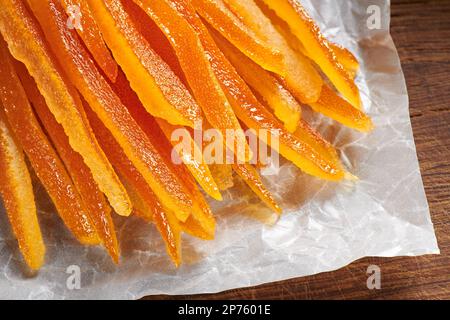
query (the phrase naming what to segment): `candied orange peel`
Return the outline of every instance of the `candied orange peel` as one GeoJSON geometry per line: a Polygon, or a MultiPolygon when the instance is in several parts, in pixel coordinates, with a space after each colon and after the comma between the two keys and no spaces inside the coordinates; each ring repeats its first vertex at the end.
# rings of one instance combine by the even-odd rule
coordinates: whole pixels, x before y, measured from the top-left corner
{"type": "Polygon", "coordinates": [[[26,93],[44,129],[49,137],[65,166],[81,198],[97,232],[103,244],[114,261],[118,264],[119,258],[119,248],[115,230],[111,215],[111,209],[104,196],[95,182],[89,169],[84,162],[81,156],[72,149],[68,139],[62,127],[56,120],[48,108],[34,81],[28,73],[22,63],[16,62],[16,70],[26,93]]]}
{"type": "Polygon", "coordinates": [[[3,0],[0,14],[0,194],[25,263],[33,270],[41,268],[45,259],[45,247],[39,224],[31,177],[37,176],[53,202],[58,214],[76,239],[83,245],[103,245],[115,263],[120,261],[120,247],[113,220],[113,211],[127,219],[131,215],[153,225],[162,238],[168,256],[177,268],[182,262],[182,234],[212,241],[220,228],[213,211],[215,200],[225,202],[237,177],[244,183],[277,218],[281,215],[283,202],[270,192],[258,170],[264,168],[270,170],[278,162],[271,157],[280,155],[311,176],[329,181],[356,180],[341,162],[339,151],[326,139],[333,130],[328,130],[323,137],[302,116],[309,118],[310,112],[302,113],[305,105],[347,127],[366,133],[375,128],[372,120],[364,113],[356,80],[360,62],[350,50],[325,38],[301,4],[293,0],[3,0]]]}
{"type": "Polygon", "coordinates": [[[0,193],[10,222],[21,252],[29,268],[33,270],[38,270],[43,265],[45,257],[45,246],[42,235],[37,216],[37,212],[30,175],[22,149],[17,143],[10,129],[5,116],[1,101],[0,104],[0,193]]]}
{"type": "Polygon", "coordinates": [[[324,86],[321,96],[317,102],[310,104],[311,108],[317,112],[321,113],[349,127],[364,132],[370,132],[374,127],[372,120],[362,111],[354,107],[344,99],[340,97],[328,86],[324,86]]]}
{"type": "Polygon", "coordinates": [[[257,36],[253,30],[248,27],[228,10],[223,0],[192,0],[190,2],[198,13],[215,28],[226,38],[250,58],[267,70],[283,75],[287,72],[284,63],[282,54],[275,48],[270,46],[257,36]]]}
{"type": "Polygon", "coordinates": [[[262,0],[268,7],[275,11],[277,15],[287,22],[290,27],[292,32],[302,43],[309,57],[316,62],[334,85],[354,107],[361,108],[361,101],[358,88],[337,58],[328,42],[321,33],[319,28],[299,2],[295,0],[262,0]]]}
{"type": "Polygon", "coordinates": [[[23,2],[18,0],[8,0],[3,2],[0,12],[0,31],[7,43],[10,52],[14,58],[25,64],[29,72],[36,82],[40,91],[44,97],[49,108],[68,136],[72,148],[82,155],[83,159],[90,169],[96,182],[107,197],[110,203],[115,210],[123,215],[129,215],[131,211],[131,205],[127,193],[98,144],[96,139],[86,121],[78,93],[65,77],[60,68],[55,62],[53,56],[44,39],[39,26],[32,17],[23,2]]]}
{"type": "Polygon", "coordinates": [[[181,81],[161,58],[154,51],[136,28],[120,1],[112,0],[87,0],[90,6],[102,33],[104,39],[111,50],[115,59],[122,68],[131,84],[148,112],[157,117],[162,118],[172,124],[189,126],[193,128],[195,121],[201,121],[202,117],[201,112],[197,104],[181,81]]]}
{"type": "Polygon", "coordinates": [[[266,101],[268,106],[273,109],[275,116],[283,122],[287,130],[291,132],[295,131],[301,116],[301,106],[288,90],[285,87],[281,81],[271,74],[267,72],[240,52],[219,35],[215,35],[216,42],[222,51],[248,85],[266,101]]]}
{"type": "Polygon", "coordinates": [[[103,40],[102,36],[95,20],[92,14],[92,12],[86,0],[61,0],[61,3],[67,13],[74,16],[70,17],[76,21],[72,21],[72,25],[79,35],[99,66],[110,80],[114,82],[117,76],[118,70],[117,64],[103,40]],[[77,23],[80,25],[73,25],[77,23]]]}
{"type": "Polygon", "coordinates": [[[25,92],[15,71],[12,59],[9,54],[3,41],[0,50],[0,55],[2,62],[0,66],[0,98],[9,124],[16,138],[27,155],[38,177],[47,191],[65,224],[82,244],[97,244],[99,240],[98,235],[76,189],[61,160],[43,131],[29,103],[25,92]]]}
{"type": "MultiPolygon", "coordinates": [[[[137,4],[152,18],[169,40],[174,49],[183,71],[196,99],[201,107],[206,118],[211,125],[219,130],[225,138],[227,130],[233,130],[239,141],[245,141],[244,134],[237,119],[216,78],[198,35],[185,19],[168,2],[164,1],[140,0],[132,0],[137,4]],[[191,61],[196,61],[195,65],[191,61]]],[[[238,158],[245,161],[250,158],[248,145],[241,149],[233,143],[230,143],[229,148],[234,151],[238,158]]]]}
{"type": "Polygon", "coordinates": [[[287,41],[253,0],[223,0],[230,8],[233,13],[239,17],[245,25],[249,26],[253,30],[270,46],[272,46],[282,53],[286,74],[282,77],[284,81],[298,100],[304,103],[315,102],[319,98],[323,81],[311,62],[304,56],[302,52],[295,52],[289,45],[287,41]]]}
{"type": "Polygon", "coordinates": [[[49,0],[47,4],[43,4],[38,0],[29,0],[33,11],[42,25],[46,26],[45,33],[58,58],[68,67],[70,78],[89,104],[109,130],[132,162],[156,192],[165,206],[169,208],[181,216],[187,217],[192,202],[185,197],[183,191],[177,182],[177,178],[170,172],[161,160],[160,156],[142,130],[130,114],[117,95],[98,71],[80,44],[73,31],[66,28],[64,15],[56,1],[49,0]],[[55,34],[52,30],[59,30],[59,34],[55,34]],[[79,57],[84,57],[81,62],[79,57]]]}

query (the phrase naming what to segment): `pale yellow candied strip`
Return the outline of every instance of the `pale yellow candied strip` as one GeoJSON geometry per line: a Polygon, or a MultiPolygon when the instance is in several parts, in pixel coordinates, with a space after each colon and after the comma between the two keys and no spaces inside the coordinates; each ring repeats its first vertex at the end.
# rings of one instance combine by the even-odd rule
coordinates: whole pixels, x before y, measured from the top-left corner
{"type": "Polygon", "coordinates": [[[175,126],[170,124],[164,120],[160,119],[156,119],[159,126],[168,140],[170,141],[181,160],[185,165],[197,182],[207,194],[216,200],[222,201],[223,199],[219,189],[212,175],[208,166],[203,158],[202,151],[192,137],[190,133],[186,128],[179,126],[175,126]],[[177,141],[172,141],[172,135],[177,130],[184,133],[183,138],[190,140],[186,143],[190,143],[190,154],[184,147],[179,148],[176,146],[184,146],[185,141],[182,142],[183,145],[179,145],[177,141]]]}
{"type": "Polygon", "coordinates": [[[20,250],[28,266],[33,270],[38,270],[43,265],[46,251],[38,221],[32,183],[23,152],[16,142],[8,126],[2,110],[0,110],[0,193],[3,199],[3,203],[14,233],[17,239],[20,250]]]}
{"type": "Polygon", "coordinates": [[[29,13],[22,1],[14,0],[4,0],[0,12],[0,31],[7,43],[11,54],[18,60],[24,63],[36,82],[40,91],[44,97],[49,108],[68,136],[72,148],[82,155],[85,162],[92,172],[94,179],[107,197],[110,203],[117,213],[126,216],[131,213],[131,204],[125,189],[118,178],[113,169],[97,142],[82,110],[80,99],[75,89],[71,87],[59,68],[53,61],[53,57],[48,48],[38,26],[29,13]]]}

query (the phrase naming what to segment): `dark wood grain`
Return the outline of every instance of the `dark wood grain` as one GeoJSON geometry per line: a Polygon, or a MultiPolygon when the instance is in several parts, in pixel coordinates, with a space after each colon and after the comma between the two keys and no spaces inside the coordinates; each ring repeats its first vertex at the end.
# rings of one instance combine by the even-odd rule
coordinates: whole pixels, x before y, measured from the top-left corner
{"type": "Polygon", "coordinates": [[[156,296],[151,299],[291,299],[450,299],[450,116],[450,1],[424,1],[392,0],[392,34],[398,48],[407,82],[410,99],[410,106],[412,122],[423,179],[441,252],[440,256],[432,256],[396,258],[365,258],[337,271],[249,288],[233,290],[212,295],[182,296],[178,297],[156,296]],[[366,269],[371,264],[379,265],[382,271],[382,290],[368,290],[366,286],[366,269]]]}

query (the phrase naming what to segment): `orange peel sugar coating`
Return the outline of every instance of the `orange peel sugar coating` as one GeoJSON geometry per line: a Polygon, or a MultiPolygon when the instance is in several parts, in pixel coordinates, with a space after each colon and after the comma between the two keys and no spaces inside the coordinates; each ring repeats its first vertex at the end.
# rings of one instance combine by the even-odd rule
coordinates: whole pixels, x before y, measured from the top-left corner
{"type": "Polygon", "coordinates": [[[70,78],[89,104],[112,134],[129,158],[156,192],[165,206],[177,213],[181,217],[187,217],[191,206],[191,202],[177,182],[177,179],[163,163],[160,156],[144,133],[130,114],[117,95],[98,71],[89,56],[80,43],[75,32],[65,27],[66,18],[56,1],[50,0],[45,4],[38,0],[30,0],[32,10],[40,22],[44,26],[46,36],[60,61],[68,69],[70,78]]]}
{"type": "Polygon", "coordinates": [[[112,52],[114,57],[125,73],[133,89],[138,95],[142,103],[148,112],[156,117],[160,117],[172,124],[193,127],[195,122],[202,120],[201,110],[187,89],[166,63],[158,56],[138,30],[123,7],[120,1],[112,0],[88,0],[94,16],[99,26],[105,41],[112,52]]]}
{"type": "MultiPolygon", "coordinates": [[[[244,133],[241,127],[214,74],[207,56],[196,32],[183,17],[179,15],[173,3],[162,1],[140,0],[134,0],[155,22],[166,36],[175,51],[190,87],[205,116],[210,124],[221,132],[225,138],[227,129],[233,130],[236,136],[238,141],[245,141],[244,133]]],[[[232,140],[228,146],[236,155],[240,160],[245,161],[251,158],[249,147],[245,143],[245,146],[238,146],[232,140]]]]}
{"type": "Polygon", "coordinates": [[[32,270],[38,270],[43,265],[46,251],[41,232],[37,216],[37,212],[31,179],[22,149],[16,142],[7,122],[3,109],[2,103],[0,101],[0,135],[0,194],[14,234],[18,242],[19,247],[23,257],[28,266],[32,270]]]}
{"type": "Polygon", "coordinates": [[[286,84],[299,101],[303,103],[315,102],[319,98],[323,82],[321,77],[309,59],[304,56],[301,52],[295,52],[289,45],[287,41],[270,20],[253,0],[222,0],[239,19],[269,45],[274,47],[283,55],[286,73],[283,77],[286,84]]]}
{"type": "Polygon", "coordinates": [[[98,244],[99,239],[91,220],[61,160],[48,140],[33,112],[27,97],[14,68],[6,47],[3,43],[0,49],[0,55],[2,63],[0,67],[0,97],[8,121],[15,136],[23,148],[40,181],[41,181],[53,202],[65,224],[78,240],[84,244],[98,244]]]}
{"type": "Polygon", "coordinates": [[[236,69],[239,74],[246,82],[250,86],[266,101],[268,106],[274,111],[275,116],[283,122],[287,130],[291,132],[295,131],[301,116],[301,107],[292,95],[275,76],[267,72],[240,52],[222,37],[214,32],[214,37],[221,50],[236,69]]]}
{"type": "Polygon", "coordinates": [[[179,250],[179,241],[176,236],[176,223],[171,220],[167,220],[166,214],[161,204],[151,188],[145,179],[128,158],[112,135],[93,111],[89,108],[86,109],[87,115],[103,149],[107,152],[112,163],[121,176],[131,194],[136,194],[142,201],[143,208],[140,209],[144,215],[143,217],[149,216],[156,225],[164,240],[169,254],[177,265],[180,263],[179,250]]]}
{"type": "Polygon", "coordinates": [[[70,147],[69,141],[61,125],[57,123],[47,106],[34,81],[28,73],[24,65],[16,62],[16,70],[27,95],[42,125],[62,160],[81,198],[103,244],[108,251],[113,260],[118,264],[119,256],[119,247],[111,215],[111,209],[104,196],[92,176],[91,172],[84,162],[81,156],[70,147]]]}
{"type": "Polygon", "coordinates": [[[86,120],[78,94],[75,89],[71,86],[56,63],[46,44],[39,27],[29,13],[21,0],[4,0],[0,12],[0,31],[7,43],[11,54],[18,60],[24,63],[36,82],[40,91],[44,97],[49,108],[56,119],[63,127],[65,132],[69,138],[70,144],[74,150],[82,155],[84,161],[90,169],[96,182],[107,197],[114,210],[123,215],[131,214],[131,204],[127,194],[103,152],[100,148],[86,120]]]}
{"type": "Polygon", "coordinates": [[[68,19],[73,19],[72,23],[72,27],[74,27],[88,49],[99,66],[110,80],[114,82],[117,76],[118,67],[109,50],[103,40],[102,36],[93,16],[90,8],[86,0],[60,0],[65,12],[71,15],[68,19]]]}
{"type": "Polygon", "coordinates": [[[358,88],[344,68],[338,61],[327,41],[321,33],[318,27],[298,1],[294,0],[262,0],[268,7],[275,11],[277,15],[287,22],[291,29],[293,34],[301,41],[308,55],[322,70],[341,94],[355,107],[361,108],[361,102],[358,88]]]}

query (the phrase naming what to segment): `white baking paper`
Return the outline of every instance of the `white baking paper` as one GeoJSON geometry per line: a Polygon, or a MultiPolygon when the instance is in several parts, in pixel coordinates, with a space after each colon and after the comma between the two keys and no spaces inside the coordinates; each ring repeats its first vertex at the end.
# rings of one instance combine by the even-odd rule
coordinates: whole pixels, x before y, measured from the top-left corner
{"type": "MultiPolygon", "coordinates": [[[[322,117],[306,115],[319,130],[339,148],[343,160],[351,172],[361,178],[358,183],[327,183],[305,175],[289,164],[283,164],[278,176],[265,176],[266,181],[287,212],[274,226],[267,225],[268,212],[256,199],[244,195],[242,182],[236,181],[236,188],[227,194],[226,204],[212,203],[218,218],[217,238],[211,242],[202,242],[186,236],[183,245],[184,264],[177,270],[166,255],[162,241],[154,228],[134,219],[116,218],[123,256],[120,266],[115,266],[101,248],[87,248],[77,244],[60,222],[48,200],[40,204],[40,217],[47,247],[46,266],[36,275],[27,275],[3,209],[0,216],[0,298],[43,299],[134,299],[153,294],[187,294],[210,293],[335,270],[365,256],[410,256],[439,253],[420,174],[410,122],[407,91],[397,52],[389,33],[390,13],[389,1],[377,0],[301,0],[328,38],[351,49],[358,57],[362,64],[358,82],[366,110],[373,118],[377,129],[369,135],[359,134],[322,117]],[[369,29],[368,24],[376,27],[377,9],[380,13],[380,29],[369,29]],[[76,289],[78,271],[80,276],[80,289],[76,289]]],[[[43,190],[37,190],[39,198],[45,199],[43,190]]]]}

